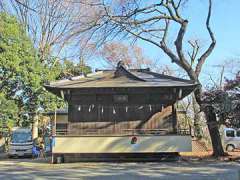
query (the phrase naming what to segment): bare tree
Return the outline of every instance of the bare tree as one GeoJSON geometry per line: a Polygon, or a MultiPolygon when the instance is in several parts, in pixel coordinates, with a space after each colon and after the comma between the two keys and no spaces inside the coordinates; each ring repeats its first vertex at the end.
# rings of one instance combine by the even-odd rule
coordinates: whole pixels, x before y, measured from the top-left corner
{"type": "Polygon", "coordinates": [[[207,76],[206,80],[210,83],[204,85],[207,87],[204,88],[209,89],[214,89],[223,90],[224,88],[224,80],[225,80],[234,76],[238,73],[240,65],[240,61],[238,57],[234,57],[236,58],[229,58],[221,63],[219,64],[218,62],[216,65],[212,65],[212,68],[216,69],[214,71],[206,72],[205,73],[207,76]],[[218,73],[215,72],[217,71],[218,73]]]}
{"type": "Polygon", "coordinates": [[[123,61],[126,66],[128,66],[128,68],[142,68],[151,66],[152,63],[153,65],[153,61],[144,54],[142,48],[136,45],[128,45],[128,44],[117,41],[113,42],[110,42],[105,44],[98,50],[97,51],[96,55],[101,57],[105,60],[108,65],[112,67],[116,67],[118,62],[121,61],[123,61]]]}
{"type": "Polygon", "coordinates": [[[98,13],[99,17],[95,27],[95,32],[101,39],[97,42],[102,42],[108,38],[114,38],[120,35],[123,37],[131,37],[135,39],[139,39],[152,44],[164,52],[171,60],[174,63],[183,69],[188,74],[189,78],[199,84],[198,88],[194,91],[196,101],[205,113],[214,151],[214,155],[217,156],[224,155],[216,119],[216,116],[210,104],[205,104],[202,100],[202,90],[201,83],[199,80],[199,76],[207,59],[212,52],[216,44],[216,40],[210,25],[210,21],[212,10],[212,0],[208,0],[208,4],[205,27],[209,35],[210,43],[203,53],[199,53],[199,46],[198,41],[188,41],[188,51],[191,47],[193,50],[186,54],[184,48],[186,45],[184,39],[189,23],[188,19],[184,18],[182,14],[183,5],[189,2],[187,0],[161,0],[154,3],[153,1],[147,2],[133,0],[123,1],[125,0],[105,1],[100,1],[88,2],[89,7],[93,7],[98,6],[98,10],[102,13],[98,13]],[[169,31],[173,27],[179,27],[172,47],[169,41],[169,31]]]}
{"type": "Polygon", "coordinates": [[[39,52],[40,60],[44,62],[50,59],[50,56],[65,58],[72,58],[76,57],[80,60],[79,56],[83,55],[83,50],[87,48],[83,46],[87,42],[90,37],[90,33],[88,33],[89,36],[81,34],[85,31],[91,29],[88,22],[86,27],[84,24],[90,20],[92,24],[96,19],[94,13],[89,13],[85,5],[66,0],[43,0],[39,1],[21,0],[10,0],[9,2],[4,4],[5,10],[14,15],[17,16],[18,20],[24,25],[29,35],[33,41],[39,52]]]}
{"type": "Polygon", "coordinates": [[[11,10],[12,14],[16,15],[19,20],[24,26],[30,36],[34,42],[35,46],[38,48],[39,52],[40,60],[43,62],[49,58],[48,56],[52,54],[53,50],[56,55],[60,53],[62,49],[67,43],[65,40],[66,36],[71,31],[72,25],[70,21],[71,16],[69,13],[70,7],[64,4],[57,0],[50,1],[48,0],[39,1],[17,0],[10,0],[11,10]]]}

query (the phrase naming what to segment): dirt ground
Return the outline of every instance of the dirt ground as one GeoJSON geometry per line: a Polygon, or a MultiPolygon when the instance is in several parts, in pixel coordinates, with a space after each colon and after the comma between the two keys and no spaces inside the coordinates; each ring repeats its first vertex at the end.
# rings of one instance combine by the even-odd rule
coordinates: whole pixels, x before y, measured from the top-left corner
{"type": "Polygon", "coordinates": [[[50,158],[44,159],[45,158],[35,159],[7,159],[6,154],[0,153],[0,180],[11,179],[49,179],[47,180],[56,179],[78,179],[101,180],[146,180],[150,179],[173,180],[240,180],[240,151],[232,152],[228,156],[217,159],[211,158],[212,151],[207,151],[197,152],[192,152],[180,153],[181,157],[179,161],[174,162],[140,163],[87,163],[75,163],[53,164],[50,163],[50,158]]]}
{"type": "Polygon", "coordinates": [[[173,180],[240,180],[240,161],[228,162],[210,159],[206,160],[199,160],[185,161],[181,160],[176,162],[140,163],[76,163],[54,164],[50,164],[48,159],[5,159],[0,161],[0,180],[11,179],[49,179],[47,180],[56,179],[79,179],[102,180],[146,180],[150,179],[173,180]]]}
{"type": "MultiPolygon", "coordinates": [[[[189,160],[194,159],[203,160],[214,159],[212,158],[212,154],[213,152],[211,151],[202,151],[198,152],[184,152],[180,153],[180,154],[183,160],[184,159],[189,160]]],[[[240,150],[236,150],[233,152],[227,152],[225,157],[220,157],[219,160],[224,161],[240,161],[240,150]]]]}

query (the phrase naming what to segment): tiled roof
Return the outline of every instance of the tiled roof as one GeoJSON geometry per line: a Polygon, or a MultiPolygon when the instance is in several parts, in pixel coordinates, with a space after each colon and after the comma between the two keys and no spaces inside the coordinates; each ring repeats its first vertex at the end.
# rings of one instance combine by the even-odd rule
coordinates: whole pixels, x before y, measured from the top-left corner
{"type": "Polygon", "coordinates": [[[69,89],[90,88],[125,87],[179,87],[196,86],[197,84],[190,80],[183,79],[156,73],[152,72],[148,69],[133,69],[128,70],[122,66],[119,66],[116,70],[112,70],[100,71],[83,76],[74,77],[70,79],[55,81],[45,85],[46,88],[69,89]]]}

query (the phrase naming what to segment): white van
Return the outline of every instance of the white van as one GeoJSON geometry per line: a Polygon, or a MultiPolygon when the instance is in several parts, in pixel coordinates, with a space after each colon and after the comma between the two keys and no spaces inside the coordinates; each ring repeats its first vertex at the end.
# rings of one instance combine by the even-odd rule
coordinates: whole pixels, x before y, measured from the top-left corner
{"type": "Polygon", "coordinates": [[[222,139],[223,145],[226,151],[234,151],[234,149],[240,149],[240,129],[236,129],[238,130],[231,128],[224,128],[222,139]]]}
{"type": "Polygon", "coordinates": [[[8,155],[9,157],[18,156],[32,156],[33,141],[32,138],[32,132],[30,128],[26,128],[14,127],[11,132],[11,136],[10,138],[8,155]]]}

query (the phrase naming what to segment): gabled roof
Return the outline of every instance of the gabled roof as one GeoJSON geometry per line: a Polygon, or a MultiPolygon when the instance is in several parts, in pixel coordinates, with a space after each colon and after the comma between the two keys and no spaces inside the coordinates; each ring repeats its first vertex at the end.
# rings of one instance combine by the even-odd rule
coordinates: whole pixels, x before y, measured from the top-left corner
{"type": "Polygon", "coordinates": [[[93,88],[102,88],[125,87],[192,87],[198,85],[190,80],[183,79],[156,73],[152,72],[148,69],[126,69],[121,63],[116,70],[104,70],[89,74],[85,76],[80,76],[74,77],[70,79],[56,81],[44,86],[48,89],[72,89],[93,88]]]}
{"type": "Polygon", "coordinates": [[[68,113],[68,109],[66,108],[64,109],[57,109],[56,112],[54,111],[51,111],[42,113],[42,114],[47,115],[55,115],[55,112],[57,115],[67,115],[68,113]]]}

